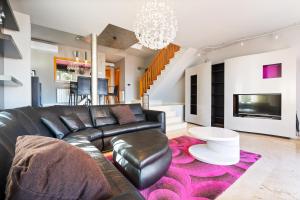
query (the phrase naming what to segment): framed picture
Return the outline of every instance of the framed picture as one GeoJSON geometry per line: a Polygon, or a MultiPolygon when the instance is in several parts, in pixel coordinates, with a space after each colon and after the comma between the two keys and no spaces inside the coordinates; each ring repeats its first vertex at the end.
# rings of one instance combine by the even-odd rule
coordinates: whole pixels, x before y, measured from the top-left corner
{"type": "Polygon", "coordinates": [[[264,65],[263,68],[263,79],[275,78],[279,78],[282,77],[282,63],[276,63],[278,64],[274,64],[264,65]]]}

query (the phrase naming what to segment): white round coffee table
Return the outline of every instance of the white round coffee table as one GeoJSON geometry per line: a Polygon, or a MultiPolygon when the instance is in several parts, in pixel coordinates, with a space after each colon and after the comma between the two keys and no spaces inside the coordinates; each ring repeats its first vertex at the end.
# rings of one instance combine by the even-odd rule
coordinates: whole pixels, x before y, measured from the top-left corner
{"type": "Polygon", "coordinates": [[[194,127],[189,129],[189,136],[206,141],[206,144],[199,144],[189,147],[189,151],[192,156],[196,159],[210,164],[221,165],[232,165],[238,163],[240,159],[239,133],[228,129],[213,127],[194,127]]]}

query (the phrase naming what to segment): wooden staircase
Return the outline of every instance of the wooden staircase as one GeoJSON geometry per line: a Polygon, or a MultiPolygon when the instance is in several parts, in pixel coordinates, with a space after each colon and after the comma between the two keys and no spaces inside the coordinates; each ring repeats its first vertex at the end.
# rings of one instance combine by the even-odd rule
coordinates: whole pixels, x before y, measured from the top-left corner
{"type": "Polygon", "coordinates": [[[143,97],[144,95],[153,83],[165,68],[170,62],[171,59],[174,58],[176,52],[180,51],[180,46],[171,43],[165,48],[160,50],[155,57],[140,79],[140,97],[143,97]]]}

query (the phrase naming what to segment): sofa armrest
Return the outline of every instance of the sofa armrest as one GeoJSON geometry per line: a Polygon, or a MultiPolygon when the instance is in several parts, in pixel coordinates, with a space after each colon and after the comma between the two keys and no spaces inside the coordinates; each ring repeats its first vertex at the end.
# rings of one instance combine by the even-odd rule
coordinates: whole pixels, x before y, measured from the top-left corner
{"type": "Polygon", "coordinates": [[[159,122],[161,125],[161,131],[164,133],[166,133],[166,117],[165,112],[161,111],[148,110],[144,110],[144,113],[146,117],[147,122],[148,121],[159,122]]]}

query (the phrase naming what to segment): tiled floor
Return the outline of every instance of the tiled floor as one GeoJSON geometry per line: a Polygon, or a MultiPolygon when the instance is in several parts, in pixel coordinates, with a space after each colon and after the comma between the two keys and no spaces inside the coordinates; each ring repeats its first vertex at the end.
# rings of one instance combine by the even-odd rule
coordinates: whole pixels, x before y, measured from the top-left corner
{"type": "MultiPolygon", "coordinates": [[[[241,149],[257,153],[262,155],[262,158],[256,163],[239,179],[217,199],[219,200],[253,200],[257,199],[270,200],[300,200],[300,140],[294,140],[256,134],[244,133],[240,133],[240,137],[241,149]]],[[[167,133],[168,137],[172,138],[188,134],[188,128],[183,130],[170,132],[167,133]]],[[[195,125],[189,125],[190,127],[195,125]]]]}

